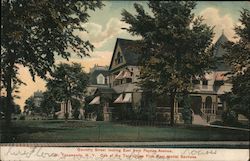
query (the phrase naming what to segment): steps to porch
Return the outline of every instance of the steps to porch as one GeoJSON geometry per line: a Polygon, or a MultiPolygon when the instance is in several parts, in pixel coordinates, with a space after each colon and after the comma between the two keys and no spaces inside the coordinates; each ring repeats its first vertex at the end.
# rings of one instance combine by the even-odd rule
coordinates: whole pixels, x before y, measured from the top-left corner
{"type": "Polygon", "coordinates": [[[192,124],[197,125],[209,125],[209,123],[206,123],[208,122],[199,115],[197,114],[192,114],[193,120],[192,124]]]}

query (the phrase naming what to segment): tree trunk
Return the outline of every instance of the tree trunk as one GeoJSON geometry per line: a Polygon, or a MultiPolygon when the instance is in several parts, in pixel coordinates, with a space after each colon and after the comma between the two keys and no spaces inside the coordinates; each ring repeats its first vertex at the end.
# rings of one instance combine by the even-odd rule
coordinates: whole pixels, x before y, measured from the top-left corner
{"type": "MultiPolygon", "coordinates": [[[[2,66],[1,65],[3,64],[0,64],[0,98],[2,98],[2,66]]],[[[2,63],[1,56],[0,58],[0,63],[2,63]]],[[[1,118],[0,117],[0,119],[1,119],[1,118]]]]}
{"type": "Polygon", "coordinates": [[[5,116],[6,126],[9,127],[11,123],[11,109],[13,108],[12,99],[12,85],[11,74],[10,70],[7,71],[9,71],[6,76],[6,80],[7,88],[6,86],[7,96],[6,105],[5,112],[5,116]]]}
{"type": "Polygon", "coordinates": [[[65,118],[65,124],[66,122],[67,124],[69,115],[68,110],[68,100],[66,101],[66,105],[65,118]]]}
{"type": "Polygon", "coordinates": [[[170,114],[170,126],[174,126],[175,122],[174,119],[175,113],[174,115],[175,102],[174,104],[175,100],[175,95],[177,94],[173,93],[170,95],[171,107],[170,111],[171,109],[170,114]]]}

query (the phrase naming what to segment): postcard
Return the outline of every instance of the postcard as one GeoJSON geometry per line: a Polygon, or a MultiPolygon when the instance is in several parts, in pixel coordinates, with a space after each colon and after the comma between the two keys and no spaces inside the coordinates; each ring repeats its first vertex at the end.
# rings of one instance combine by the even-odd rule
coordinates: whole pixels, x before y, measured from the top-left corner
{"type": "Polygon", "coordinates": [[[35,1],[2,0],[1,11],[1,41],[0,104],[0,156],[2,161],[13,160],[27,161],[31,160],[134,160],[191,160],[204,161],[213,160],[236,161],[249,160],[249,147],[250,89],[249,85],[250,67],[249,25],[250,13],[250,3],[246,1],[229,2],[215,1],[211,2],[205,1],[83,1],[53,1],[49,0],[35,1]]]}

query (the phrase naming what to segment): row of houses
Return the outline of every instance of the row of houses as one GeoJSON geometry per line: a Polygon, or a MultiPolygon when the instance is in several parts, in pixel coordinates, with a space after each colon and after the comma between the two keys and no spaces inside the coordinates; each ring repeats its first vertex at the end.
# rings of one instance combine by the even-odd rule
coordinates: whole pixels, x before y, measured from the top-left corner
{"type": "MultiPolygon", "coordinates": [[[[130,46],[132,46],[136,43],[132,40],[118,38],[115,45],[110,65],[107,67],[96,66],[90,70],[90,84],[88,88],[89,101],[86,101],[86,105],[90,108],[98,108],[102,116],[104,121],[109,121],[117,117],[116,113],[118,108],[123,108],[122,114],[127,115],[131,110],[134,111],[143,110],[152,114],[152,110],[154,110],[154,117],[161,117],[169,114],[169,108],[170,108],[167,96],[162,96],[162,98],[156,98],[159,100],[153,101],[138,85],[138,77],[140,73],[140,66],[138,65],[140,60],[139,54],[135,53],[130,46]],[[146,109],[150,103],[155,103],[156,108],[154,109],[146,109]]],[[[191,107],[194,115],[199,119],[207,122],[216,120],[220,118],[222,112],[226,106],[221,99],[221,95],[227,92],[231,91],[232,85],[229,80],[224,74],[230,70],[229,65],[225,64],[223,61],[218,61],[216,69],[206,74],[203,79],[198,79],[193,81],[193,90],[189,92],[191,93],[192,103],[191,107]]],[[[214,57],[219,60],[220,60],[225,53],[225,49],[221,45],[228,41],[227,37],[226,37],[223,32],[215,44],[214,57]]],[[[176,101],[175,104],[176,122],[181,121],[181,107],[180,103],[176,101]]],[[[95,113],[97,111],[89,110],[92,112],[84,111],[87,113],[86,118],[92,119],[97,117],[95,113]]]]}

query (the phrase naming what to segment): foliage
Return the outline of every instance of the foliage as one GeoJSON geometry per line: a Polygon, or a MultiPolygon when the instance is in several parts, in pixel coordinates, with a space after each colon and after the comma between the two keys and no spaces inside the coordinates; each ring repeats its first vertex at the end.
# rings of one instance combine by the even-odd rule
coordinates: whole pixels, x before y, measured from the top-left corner
{"type": "Polygon", "coordinates": [[[241,18],[239,19],[242,25],[238,26],[235,27],[236,36],[240,39],[239,40],[235,42],[230,42],[224,45],[227,50],[227,53],[224,58],[229,65],[230,63],[232,68],[231,77],[233,86],[232,91],[227,97],[228,97],[227,102],[231,110],[244,115],[249,119],[250,117],[250,94],[249,96],[250,90],[250,36],[250,11],[244,8],[241,12],[241,18]]]}
{"type": "Polygon", "coordinates": [[[0,112],[4,112],[5,111],[6,103],[6,97],[1,96],[0,99],[0,112]]]}
{"type": "MultiPolygon", "coordinates": [[[[12,106],[11,102],[12,98],[11,94],[12,92],[12,82],[18,80],[17,77],[19,67],[18,64],[28,68],[34,80],[36,74],[42,78],[46,78],[48,71],[50,73],[55,61],[55,55],[61,56],[62,58],[67,59],[71,56],[70,50],[82,57],[89,55],[89,51],[93,51],[93,46],[89,41],[80,39],[78,35],[74,33],[77,31],[87,32],[86,31],[82,24],[87,22],[89,17],[88,11],[90,10],[95,11],[96,8],[101,8],[103,4],[99,1],[85,1],[75,0],[71,1],[65,0],[60,1],[56,0],[52,1],[48,0],[2,0],[1,3],[1,79],[6,87],[7,91],[7,107],[12,106]]],[[[10,122],[11,114],[9,110],[7,110],[6,124],[10,122]]]]}
{"type": "Polygon", "coordinates": [[[34,98],[35,97],[31,96],[26,100],[25,99],[25,104],[24,108],[26,112],[30,112],[28,111],[34,112],[35,106],[34,98]]]}
{"type": "Polygon", "coordinates": [[[180,101],[184,102],[183,103],[182,117],[184,121],[185,124],[192,124],[192,117],[191,104],[191,100],[190,96],[186,95],[182,97],[180,101]]]}
{"type": "Polygon", "coordinates": [[[122,13],[122,20],[130,25],[126,30],[133,35],[142,37],[138,42],[139,45],[137,47],[138,51],[141,55],[141,64],[140,85],[145,89],[147,89],[159,94],[169,94],[171,98],[171,125],[174,125],[174,100],[177,93],[188,90],[191,84],[190,81],[192,77],[205,75],[203,74],[213,67],[213,54],[211,45],[213,34],[213,28],[210,27],[203,23],[202,17],[195,17],[192,11],[196,7],[196,2],[186,1],[149,1],[148,6],[152,14],[146,13],[141,5],[135,3],[134,6],[136,10],[136,14],[134,15],[125,10],[122,13]]]}
{"type": "Polygon", "coordinates": [[[97,109],[97,116],[96,121],[104,121],[104,116],[103,112],[102,107],[98,106],[97,109]]]}
{"type": "Polygon", "coordinates": [[[21,115],[19,119],[21,120],[25,120],[25,115],[21,115]]]}
{"type": "MultiPolygon", "coordinates": [[[[6,111],[6,104],[7,98],[3,96],[1,96],[0,101],[0,112],[1,112],[5,113],[6,111]]],[[[21,113],[21,109],[19,105],[18,105],[13,102],[12,101],[13,107],[11,108],[11,112],[15,114],[20,114],[21,113]]]]}
{"type": "MultiPolygon", "coordinates": [[[[51,73],[52,77],[47,80],[47,85],[46,83],[47,88],[51,93],[56,101],[62,102],[63,101],[68,102],[68,100],[73,100],[77,99],[82,100],[84,96],[85,90],[88,83],[88,78],[87,74],[83,71],[81,65],[77,63],[73,63],[72,65],[62,63],[57,66],[52,74],[51,73]]],[[[70,114],[65,114],[65,118],[67,119],[69,115],[70,114]]]]}
{"type": "Polygon", "coordinates": [[[35,114],[44,115],[44,114],[48,116],[51,114],[54,115],[59,109],[59,105],[55,100],[53,97],[53,96],[50,91],[46,91],[42,93],[40,93],[37,97],[34,93],[34,95],[29,97],[25,102],[24,111],[28,114],[30,111],[33,115],[35,114]],[[39,101],[36,103],[34,102],[39,101]],[[37,98],[38,97],[40,98],[37,98]]]}
{"type": "Polygon", "coordinates": [[[169,115],[168,114],[162,115],[164,114],[157,114],[156,121],[161,122],[169,122],[169,115]]]}
{"type": "Polygon", "coordinates": [[[143,98],[142,100],[142,104],[139,110],[139,119],[146,121],[153,121],[156,117],[155,118],[156,114],[156,110],[155,109],[157,105],[156,103],[158,103],[163,100],[165,100],[167,99],[160,96],[156,97],[153,93],[152,91],[148,91],[144,90],[142,97],[143,98]]]}
{"type": "Polygon", "coordinates": [[[238,116],[234,111],[226,111],[222,113],[222,119],[224,124],[229,125],[233,125],[237,124],[238,118],[237,120],[238,116]]]}
{"type": "Polygon", "coordinates": [[[15,104],[14,106],[13,113],[16,114],[21,114],[21,109],[19,105],[15,104]]]}
{"type": "Polygon", "coordinates": [[[113,115],[112,117],[117,121],[123,121],[130,120],[132,119],[130,115],[132,113],[133,113],[131,106],[127,104],[121,104],[123,105],[117,106],[115,107],[112,114],[113,115]]]}
{"type": "Polygon", "coordinates": [[[51,73],[52,77],[47,80],[47,85],[46,83],[47,88],[52,94],[56,101],[61,101],[70,100],[74,98],[83,98],[86,86],[87,86],[88,82],[88,78],[87,74],[83,71],[81,65],[77,63],[73,63],[72,65],[63,63],[62,63],[57,66],[52,74],[51,73]]]}
{"type": "Polygon", "coordinates": [[[248,68],[248,69],[243,72],[245,73],[239,73],[233,76],[232,79],[233,89],[232,87],[232,92],[225,94],[224,95],[224,99],[227,103],[227,105],[229,109],[227,109],[228,111],[232,110],[247,117],[249,120],[250,116],[250,99],[249,95],[250,91],[250,68],[248,68]]]}
{"type": "Polygon", "coordinates": [[[79,119],[80,111],[79,111],[82,105],[81,105],[80,101],[76,99],[72,99],[71,101],[73,112],[72,111],[74,119],[79,119]]]}
{"type": "Polygon", "coordinates": [[[231,63],[232,70],[232,74],[243,72],[245,69],[250,67],[249,65],[250,63],[250,29],[250,11],[247,9],[243,9],[241,12],[241,17],[239,20],[241,23],[241,25],[235,27],[235,29],[236,37],[240,39],[239,40],[235,42],[227,42],[229,43],[225,44],[225,48],[227,49],[227,54],[225,54],[225,59],[230,65],[231,63]]]}
{"type": "MultiPolygon", "coordinates": [[[[95,110],[92,105],[89,105],[89,103],[96,97],[92,95],[90,96],[85,97],[85,105],[84,106],[85,114],[91,113],[95,112],[95,110]]],[[[86,115],[85,117],[87,117],[86,115]]]]}
{"type": "Polygon", "coordinates": [[[74,109],[73,111],[73,115],[74,119],[78,120],[79,119],[80,111],[78,109],[74,109]]]}
{"type": "Polygon", "coordinates": [[[21,0],[23,1],[12,0],[14,1],[2,0],[1,13],[2,13],[1,20],[2,24],[1,31],[1,48],[3,52],[2,58],[5,60],[7,65],[13,61],[18,64],[22,64],[30,68],[30,73],[34,76],[36,72],[40,77],[45,77],[47,71],[51,71],[51,67],[54,62],[54,55],[56,54],[68,59],[71,54],[68,49],[71,49],[80,56],[88,55],[89,51],[93,50],[93,45],[91,45],[89,41],[85,41],[79,38],[79,36],[74,34],[75,30],[86,31],[82,24],[87,22],[89,17],[87,10],[95,10],[95,8],[100,8],[103,4],[99,1],[60,1],[60,3],[57,1],[39,0],[41,1],[33,0],[21,0]]]}
{"type": "Polygon", "coordinates": [[[44,113],[48,116],[49,114],[53,114],[54,116],[55,112],[59,111],[60,105],[58,104],[50,91],[46,91],[44,92],[43,93],[43,100],[41,102],[41,106],[40,104],[41,108],[43,114],[44,113]]]}

